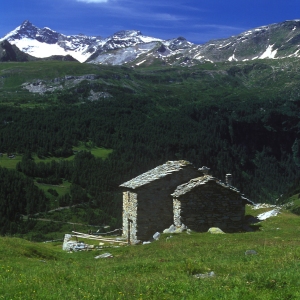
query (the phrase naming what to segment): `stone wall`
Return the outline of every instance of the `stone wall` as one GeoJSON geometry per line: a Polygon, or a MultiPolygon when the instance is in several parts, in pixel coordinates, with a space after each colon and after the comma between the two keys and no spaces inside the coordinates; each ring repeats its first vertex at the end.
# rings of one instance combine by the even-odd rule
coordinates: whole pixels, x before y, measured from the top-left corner
{"type": "Polygon", "coordinates": [[[165,184],[164,180],[156,182],[151,185],[151,189],[142,189],[139,193],[138,211],[137,212],[138,216],[137,221],[137,239],[142,240],[147,240],[151,239],[154,233],[160,232],[168,226],[173,223],[173,207],[172,198],[170,195],[170,191],[165,184]]]}
{"type": "Polygon", "coordinates": [[[242,230],[242,228],[245,212],[245,205],[238,191],[217,183],[215,180],[211,180],[198,186],[186,193],[173,198],[174,225],[181,226],[181,224],[185,224],[190,229],[200,232],[205,232],[211,227],[218,227],[226,232],[236,232],[242,230]]]}
{"type": "Polygon", "coordinates": [[[137,194],[133,192],[125,191],[127,192],[123,192],[123,237],[125,238],[129,238],[130,242],[136,240],[137,230],[136,226],[137,212],[137,205],[138,207],[137,198],[137,194]]]}

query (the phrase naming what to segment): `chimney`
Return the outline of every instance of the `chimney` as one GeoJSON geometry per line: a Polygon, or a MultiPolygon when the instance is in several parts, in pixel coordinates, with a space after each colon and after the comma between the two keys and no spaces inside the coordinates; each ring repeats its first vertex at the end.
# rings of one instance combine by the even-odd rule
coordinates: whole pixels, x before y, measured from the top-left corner
{"type": "Polygon", "coordinates": [[[226,178],[225,182],[226,180],[226,185],[227,185],[231,186],[232,184],[232,174],[226,174],[226,178]]]}
{"type": "Polygon", "coordinates": [[[209,175],[210,168],[209,168],[205,166],[202,166],[204,167],[197,169],[200,171],[202,171],[204,175],[209,175]]]}

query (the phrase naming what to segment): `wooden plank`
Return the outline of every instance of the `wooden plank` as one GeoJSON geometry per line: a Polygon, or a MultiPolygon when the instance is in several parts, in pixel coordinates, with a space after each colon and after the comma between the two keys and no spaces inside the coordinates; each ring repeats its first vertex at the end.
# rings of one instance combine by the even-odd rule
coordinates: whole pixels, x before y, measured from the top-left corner
{"type": "MultiPolygon", "coordinates": [[[[77,235],[88,237],[100,238],[104,238],[103,236],[94,235],[82,233],[74,231],[71,232],[77,234],[79,234],[77,235]]],[[[104,239],[111,240],[115,240],[114,238],[104,237],[106,238],[104,239]]]]}
{"type": "Polygon", "coordinates": [[[92,235],[85,234],[73,231],[71,232],[76,234],[74,235],[73,233],[72,236],[73,236],[81,238],[91,239],[94,240],[110,242],[121,243],[126,243],[126,241],[119,241],[112,239],[99,237],[92,235]]]}
{"type": "Polygon", "coordinates": [[[102,241],[108,242],[119,243],[124,243],[125,245],[126,241],[122,241],[110,240],[103,239],[90,237],[86,237],[81,235],[71,235],[73,236],[81,238],[89,239],[93,240],[102,241]]]}

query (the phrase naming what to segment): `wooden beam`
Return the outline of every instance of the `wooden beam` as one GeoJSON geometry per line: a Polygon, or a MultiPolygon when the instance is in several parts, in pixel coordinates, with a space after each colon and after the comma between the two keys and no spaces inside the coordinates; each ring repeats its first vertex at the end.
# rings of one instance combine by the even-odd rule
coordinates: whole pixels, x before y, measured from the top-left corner
{"type": "Polygon", "coordinates": [[[85,234],[73,231],[71,232],[76,234],[74,235],[73,233],[72,236],[73,236],[81,238],[90,239],[94,240],[110,242],[119,243],[126,243],[126,241],[118,241],[114,239],[105,238],[101,237],[99,237],[92,235],[85,234]]]}

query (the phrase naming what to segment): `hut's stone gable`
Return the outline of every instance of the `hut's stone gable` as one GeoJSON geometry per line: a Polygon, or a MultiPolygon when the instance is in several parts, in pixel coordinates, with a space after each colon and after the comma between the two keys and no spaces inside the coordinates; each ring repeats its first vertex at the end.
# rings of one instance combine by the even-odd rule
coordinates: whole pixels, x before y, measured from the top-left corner
{"type": "Polygon", "coordinates": [[[137,210],[138,204],[137,199],[137,195],[136,193],[125,191],[127,192],[123,192],[123,212],[126,212],[126,216],[125,218],[123,214],[123,235],[127,235],[125,236],[129,238],[129,240],[133,240],[136,239],[137,232],[136,230],[136,226],[132,226],[133,223],[134,225],[137,221],[137,210]]]}
{"type": "Polygon", "coordinates": [[[201,232],[207,231],[211,227],[218,227],[226,232],[234,232],[242,230],[245,212],[245,204],[247,200],[243,198],[238,190],[231,186],[225,185],[217,179],[211,176],[204,176],[202,177],[193,179],[187,183],[178,186],[173,195],[173,204],[174,222],[175,226],[180,226],[183,224],[193,230],[201,232]]]}
{"type": "Polygon", "coordinates": [[[151,238],[155,232],[161,232],[172,224],[179,226],[183,224],[189,228],[196,231],[207,231],[209,227],[218,227],[228,232],[240,231],[242,228],[245,211],[246,199],[242,197],[239,191],[230,185],[226,185],[210,175],[199,177],[200,173],[192,164],[186,161],[170,161],[124,183],[120,186],[123,190],[123,236],[127,238],[131,241],[142,240],[147,240],[151,238]]]}

